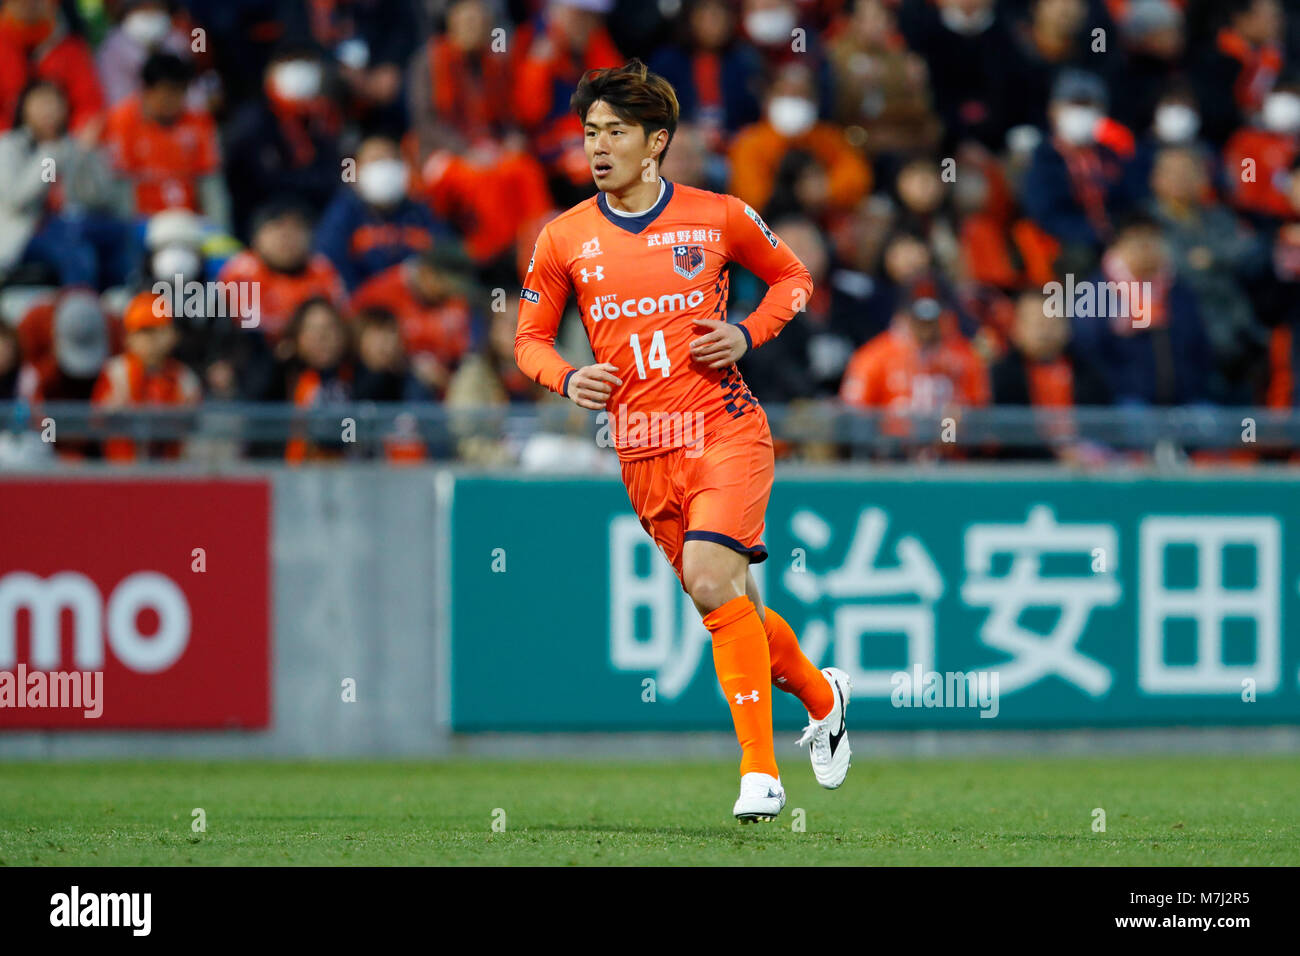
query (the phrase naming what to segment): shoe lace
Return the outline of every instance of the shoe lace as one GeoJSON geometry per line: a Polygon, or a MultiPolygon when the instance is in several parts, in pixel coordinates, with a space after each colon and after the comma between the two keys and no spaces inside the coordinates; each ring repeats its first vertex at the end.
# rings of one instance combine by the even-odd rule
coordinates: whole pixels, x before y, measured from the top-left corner
{"type": "Polygon", "coordinates": [[[809,724],[805,727],[796,746],[803,747],[811,744],[814,748],[814,754],[819,757],[829,758],[829,721],[824,718],[820,720],[810,720],[809,724]]]}

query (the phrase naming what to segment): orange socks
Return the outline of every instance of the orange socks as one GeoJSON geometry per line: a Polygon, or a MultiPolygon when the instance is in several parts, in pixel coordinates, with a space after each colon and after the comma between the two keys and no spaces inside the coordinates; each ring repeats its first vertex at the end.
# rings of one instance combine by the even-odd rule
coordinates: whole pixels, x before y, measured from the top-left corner
{"type": "Polygon", "coordinates": [[[766,607],[764,622],[768,642],[772,682],[782,689],[795,695],[814,719],[821,719],[830,713],[834,704],[833,692],[828,681],[803,653],[791,626],[770,607],[766,607]]]}
{"type": "Polygon", "coordinates": [[[715,670],[731,711],[736,733],[742,748],[740,773],[759,772],[779,776],[774,751],[770,692],[772,669],[764,626],[749,596],[741,595],[704,616],[703,623],[711,634],[715,670]]]}

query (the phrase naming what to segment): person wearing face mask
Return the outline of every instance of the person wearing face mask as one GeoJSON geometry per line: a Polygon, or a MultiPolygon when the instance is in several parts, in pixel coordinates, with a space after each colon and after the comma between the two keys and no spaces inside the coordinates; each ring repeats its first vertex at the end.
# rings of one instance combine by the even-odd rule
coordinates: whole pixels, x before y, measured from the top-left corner
{"type": "Polygon", "coordinates": [[[307,4],[312,9],[308,21],[311,38],[323,49],[332,53],[333,64],[345,96],[349,118],[374,131],[382,130],[398,136],[408,125],[403,94],[404,72],[422,35],[417,8],[421,5],[407,0],[332,0],[307,4]]]}
{"type": "Polygon", "coordinates": [[[829,115],[834,106],[834,77],[829,58],[819,39],[820,31],[801,21],[799,7],[794,0],[744,0],[740,24],[743,35],[757,51],[761,59],[762,76],[767,77],[775,75],[786,65],[797,62],[812,69],[814,77],[814,89],[812,94],[817,115],[829,115]],[[799,45],[795,44],[796,28],[802,29],[799,45]]]}
{"type": "Polygon", "coordinates": [[[1107,137],[1106,90],[1099,77],[1082,71],[1064,70],[1053,89],[1049,113],[1052,135],[1044,138],[1034,152],[1021,185],[1021,203],[1030,219],[1063,246],[1057,271],[1082,272],[1092,269],[1102,244],[1110,239],[1114,217],[1133,205],[1126,165],[1132,159],[1131,146],[1127,142],[1122,150],[1100,140],[1107,137]]]}
{"type": "Polygon", "coordinates": [[[802,150],[816,159],[827,172],[826,207],[849,209],[871,190],[872,168],[847,140],[842,129],[833,123],[818,121],[814,90],[814,78],[806,67],[793,63],[782,68],[774,80],[765,102],[765,118],[741,131],[736,137],[729,153],[732,177],[728,190],[757,210],[763,210],[771,196],[782,161],[790,150],[802,150]]]}
{"type": "Polygon", "coordinates": [[[998,66],[1012,85],[1013,101],[1011,105],[1016,122],[1040,125],[1045,121],[1054,83],[1062,71],[1069,69],[1090,71],[1099,77],[1108,89],[1119,89],[1119,71],[1124,61],[1123,56],[1102,56],[1094,51],[1093,29],[1099,28],[1118,35],[1108,17],[1096,17],[1087,0],[1031,0],[1026,18],[1015,25],[1014,32],[1020,56],[1020,66],[1015,63],[998,66]]]}
{"type": "Polygon", "coordinates": [[[1292,214],[1287,173],[1300,154],[1300,81],[1293,80],[1280,85],[1264,99],[1262,107],[1253,122],[1235,133],[1223,148],[1224,177],[1231,205],[1258,227],[1270,232],[1283,220],[1289,219],[1292,214]],[[1243,175],[1249,169],[1253,175],[1243,175]]]}
{"type": "Polygon", "coordinates": [[[1201,154],[1210,190],[1222,194],[1226,191],[1217,153],[1211,145],[1202,138],[1200,109],[1193,87],[1184,81],[1176,80],[1166,88],[1156,103],[1147,132],[1137,143],[1135,155],[1128,169],[1131,195],[1149,199],[1153,172],[1157,156],[1163,151],[1171,149],[1188,149],[1201,154]]]}
{"type": "MultiPolygon", "coordinates": [[[[168,289],[184,289],[187,282],[205,282],[209,277],[209,263],[204,251],[205,231],[202,220],[186,210],[166,210],[150,218],[145,233],[146,259],[139,285],[152,289],[158,283],[165,283],[168,289]]],[[[209,395],[225,399],[235,398],[236,378],[233,362],[240,326],[225,314],[208,314],[204,304],[191,299],[175,321],[178,340],[173,355],[199,374],[209,395]]]]}
{"type": "Polygon", "coordinates": [[[35,80],[48,80],[62,88],[68,101],[69,110],[68,127],[75,133],[87,128],[89,135],[95,135],[103,120],[104,99],[96,74],[93,55],[87,41],[73,33],[60,10],[58,0],[0,0],[0,130],[8,129],[14,118],[19,99],[24,89],[35,80]]]}
{"type": "Polygon", "coordinates": [[[1215,0],[1213,5],[1217,21],[1222,24],[1210,48],[1199,57],[1189,72],[1201,104],[1205,137],[1217,146],[1225,144],[1229,137],[1261,109],[1285,68],[1285,55],[1282,42],[1287,33],[1284,10],[1279,0],[1215,0]]]}
{"type": "Polygon", "coordinates": [[[323,209],[340,189],[341,158],[337,144],[342,118],[329,92],[325,72],[318,54],[312,48],[290,44],[279,49],[265,71],[261,96],[241,106],[229,120],[225,133],[225,177],[231,198],[233,229],[241,241],[248,241],[254,212],[269,202],[288,199],[313,209],[323,209]]]}
{"type": "Polygon", "coordinates": [[[385,137],[370,137],[362,142],[356,153],[356,182],[339,192],[322,217],[316,232],[315,248],[330,259],[350,290],[354,290],[372,276],[434,246],[436,239],[453,237],[452,231],[432,214],[427,206],[410,198],[410,169],[402,158],[397,142],[385,137]]]}
{"type": "MultiPolygon", "coordinates": [[[[193,63],[189,24],[174,22],[171,0],[127,0],[121,6],[119,22],[108,33],[98,47],[95,55],[98,75],[108,104],[112,108],[140,90],[141,69],[150,55],[161,52],[172,54],[193,63]]],[[[207,102],[202,88],[196,83],[189,91],[189,106],[201,109],[207,102]]]]}
{"type": "Polygon", "coordinates": [[[1183,63],[1186,46],[1186,32],[1183,12],[1173,0],[1132,0],[1120,21],[1122,43],[1126,54],[1122,70],[1117,70],[1111,89],[1123,89],[1125,95],[1113,98],[1115,119],[1138,131],[1150,127],[1154,120],[1154,111],[1173,81],[1184,81],[1183,63]]]}

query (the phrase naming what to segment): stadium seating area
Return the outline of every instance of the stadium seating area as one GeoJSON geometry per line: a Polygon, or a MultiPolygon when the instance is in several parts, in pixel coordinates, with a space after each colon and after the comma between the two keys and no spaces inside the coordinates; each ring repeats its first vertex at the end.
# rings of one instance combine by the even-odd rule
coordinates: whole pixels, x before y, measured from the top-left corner
{"type": "MultiPolygon", "coordinates": [[[[595,192],[568,97],[582,72],[639,57],[676,86],[683,115],[662,173],[670,180],[737,195],[761,213],[811,270],[817,291],[779,338],[742,359],[741,372],[764,405],[932,413],[981,408],[1295,408],[1300,346],[1300,4],[1278,0],[60,0],[0,0],[0,403],[86,402],[107,409],[245,402],[308,408],[339,402],[418,403],[453,409],[559,401],[521,375],[511,354],[520,272],[545,221],[595,192]],[[171,283],[169,316],[151,308],[156,282],[171,283]],[[1105,290],[1133,290],[1122,305],[1105,290]]],[[[500,463],[500,447],[463,430],[443,449],[410,435],[382,445],[393,460],[451,456],[500,463]]],[[[127,460],[180,455],[177,442],[67,442],[59,455],[127,460]]],[[[296,461],[347,457],[343,443],[302,439],[245,444],[240,453],[296,461]]],[[[765,292],[751,275],[732,274],[730,318],[743,318],[765,292]]],[[[575,313],[559,346],[576,359],[586,346],[575,313]]]]}

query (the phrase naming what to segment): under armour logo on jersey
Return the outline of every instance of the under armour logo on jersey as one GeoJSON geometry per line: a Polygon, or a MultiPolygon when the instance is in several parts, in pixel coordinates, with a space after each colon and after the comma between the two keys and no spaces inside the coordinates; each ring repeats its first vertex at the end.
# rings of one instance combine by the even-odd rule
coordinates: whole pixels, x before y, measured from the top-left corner
{"type": "Polygon", "coordinates": [[[585,267],[580,270],[580,274],[584,284],[588,282],[590,277],[598,281],[603,280],[603,266],[596,266],[593,272],[590,273],[585,267]]]}
{"type": "Polygon", "coordinates": [[[737,706],[742,705],[745,700],[749,700],[756,703],[759,699],[759,693],[756,689],[749,695],[738,693],[734,695],[737,706]]]}
{"type": "Polygon", "coordinates": [[[602,254],[598,237],[594,237],[584,242],[580,257],[584,259],[594,257],[602,254]]]}

